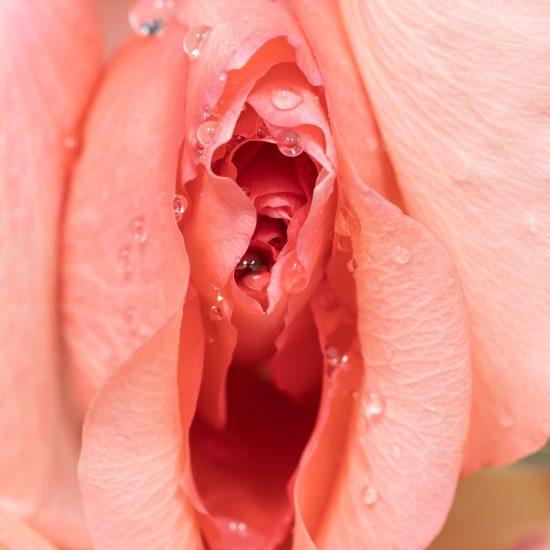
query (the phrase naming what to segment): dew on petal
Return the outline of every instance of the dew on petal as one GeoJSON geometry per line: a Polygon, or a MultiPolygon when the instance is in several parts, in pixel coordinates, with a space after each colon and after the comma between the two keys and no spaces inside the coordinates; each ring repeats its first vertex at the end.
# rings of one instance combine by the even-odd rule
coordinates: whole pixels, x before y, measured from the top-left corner
{"type": "Polygon", "coordinates": [[[148,236],[145,227],[145,220],[144,216],[138,216],[133,218],[130,224],[130,228],[134,241],[140,244],[144,244],[147,240],[148,236]]]}
{"type": "Polygon", "coordinates": [[[364,402],[364,412],[367,418],[370,419],[381,416],[385,409],[385,400],[382,394],[372,391],[368,393],[364,402]]]}
{"type": "Polygon", "coordinates": [[[201,25],[203,26],[197,26],[190,29],[185,36],[183,43],[183,47],[186,54],[192,59],[197,59],[200,55],[203,47],[211,33],[212,28],[207,26],[201,25]]]}
{"type": "Polygon", "coordinates": [[[362,502],[368,506],[372,506],[377,502],[378,498],[378,493],[376,489],[373,485],[369,485],[363,490],[362,497],[362,502]]]}
{"type": "Polygon", "coordinates": [[[222,303],[225,299],[220,286],[216,285],[212,287],[212,293],[214,297],[214,300],[218,303],[222,303]]]}
{"type": "Polygon", "coordinates": [[[175,194],[173,200],[173,206],[174,218],[176,223],[180,222],[183,218],[187,208],[188,202],[187,198],[183,195],[179,194],[175,194]]]}
{"type": "Polygon", "coordinates": [[[214,321],[219,321],[223,319],[223,313],[222,308],[216,305],[212,305],[209,310],[209,317],[214,321]]]}
{"type": "Polygon", "coordinates": [[[307,271],[304,266],[297,260],[290,264],[290,266],[287,265],[281,274],[283,288],[289,293],[297,293],[303,291],[307,285],[308,279],[307,271]]]}
{"type": "Polygon", "coordinates": [[[280,152],[284,155],[288,157],[295,157],[299,155],[304,151],[300,144],[301,139],[299,135],[295,132],[291,131],[287,131],[280,135],[277,139],[277,144],[280,152]]]}
{"type": "Polygon", "coordinates": [[[358,265],[356,260],[352,258],[352,259],[348,261],[347,266],[348,271],[353,274],[354,273],[356,272],[358,265]]]}
{"type": "Polygon", "coordinates": [[[350,237],[345,235],[336,234],[336,245],[339,250],[343,251],[348,252],[352,250],[352,243],[350,237]]]}
{"type": "Polygon", "coordinates": [[[74,136],[69,136],[65,138],[64,143],[65,147],[68,149],[73,149],[77,148],[79,143],[78,139],[74,136]]]}
{"type": "Polygon", "coordinates": [[[394,445],[392,451],[392,455],[394,459],[400,459],[402,455],[402,453],[401,449],[399,445],[394,445]]]}
{"type": "Polygon", "coordinates": [[[201,124],[197,129],[197,139],[199,144],[204,147],[208,145],[213,141],[218,125],[218,123],[214,121],[206,121],[201,124]]]}
{"type": "Polygon", "coordinates": [[[228,76],[227,72],[223,71],[218,75],[218,79],[222,82],[225,82],[227,80],[228,76]]]}
{"type": "Polygon", "coordinates": [[[335,347],[334,346],[330,346],[326,348],[325,353],[325,358],[328,365],[332,367],[336,367],[339,364],[340,360],[340,354],[339,350],[335,347]]]}
{"type": "Polygon", "coordinates": [[[409,261],[411,257],[411,253],[410,249],[398,244],[393,247],[391,255],[394,261],[399,264],[405,264],[409,261]]]}
{"type": "Polygon", "coordinates": [[[258,126],[256,130],[256,134],[258,138],[262,139],[268,136],[269,135],[269,131],[265,123],[263,123],[258,126]]]}
{"type": "Polygon", "coordinates": [[[344,202],[339,206],[337,213],[335,226],[336,232],[342,235],[352,236],[360,233],[361,229],[361,225],[359,219],[352,208],[348,205],[346,200],[344,198],[344,202]]]}
{"type": "Polygon", "coordinates": [[[136,34],[143,37],[154,36],[162,34],[167,23],[173,16],[175,12],[175,0],[155,0],[151,3],[141,2],[131,9],[129,13],[129,18],[130,26],[136,34]]]}
{"type": "Polygon", "coordinates": [[[295,90],[288,88],[274,88],[271,93],[271,101],[276,108],[280,110],[288,110],[293,109],[299,105],[303,100],[301,93],[297,90],[295,90]]]}

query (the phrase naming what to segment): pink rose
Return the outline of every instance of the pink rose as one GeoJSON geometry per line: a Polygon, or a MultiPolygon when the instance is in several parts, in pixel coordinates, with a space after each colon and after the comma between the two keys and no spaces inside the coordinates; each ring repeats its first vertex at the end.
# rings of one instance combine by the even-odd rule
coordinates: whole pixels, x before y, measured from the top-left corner
{"type": "Polygon", "coordinates": [[[550,433],[548,185],[548,124],[543,102],[548,91],[549,10],[540,3],[464,5],[425,2],[220,0],[140,1],[129,16],[135,32],[115,55],[98,82],[100,42],[92,1],[14,2],[0,1],[1,77],[0,228],[0,365],[2,377],[0,472],[0,540],[16,548],[49,548],[50,542],[69,548],[181,548],[252,549],[284,547],[299,549],[425,548],[440,530],[451,504],[458,476],[487,465],[509,463],[541,447],[550,433]]]}

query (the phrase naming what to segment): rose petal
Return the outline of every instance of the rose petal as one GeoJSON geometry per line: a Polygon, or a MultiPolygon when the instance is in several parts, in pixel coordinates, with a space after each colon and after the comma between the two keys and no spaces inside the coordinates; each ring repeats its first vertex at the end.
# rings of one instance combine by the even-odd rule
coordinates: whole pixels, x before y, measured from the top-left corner
{"type": "Polygon", "coordinates": [[[0,409],[0,507],[20,517],[61,544],[78,549],[88,542],[80,507],[76,482],[77,424],[70,407],[61,374],[56,304],[59,225],[64,186],[78,141],[78,125],[99,69],[99,41],[97,20],[92,2],[52,0],[46,3],[32,0],[28,2],[0,1],[0,137],[0,297],[0,385],[2,392],[0,409]]]}
{"type": "Polygon", "coordinates": [[[158,333],[112,374],[93,400],[85,421],[79,473],[86,516],[96,548],[122,547],[127,548],[202,548],[201,538],[191,506],[184,494],[180,484],[183,474],[184,449],[178,399],[177,371],[181,321],[181,309],[158,333]]]}
{"type": "Polygon", "coordinates": [[[474,383],[472,420],[464,467],[467,472],[485,465],[511,462],[543,445],[550,432],[550,326],[549,249],[550,197],[548,186],[550,134],[546,109],[550,73],[546,59],[550,51],[550,12],[542,2],[427,3],[418,1],[385,3],[348,0],[339,2],[356,58],[375,108],[411,215],[425,223],[453,251],[466,295],[473,332],[474,383]]]}
{"type": "Polygon", "coordinates": [[[177,308],[182,292],[183,249],[181,234],[174,220],[173,205],[179,155],[183,133],[184,92],[186,77],[186,59],[180,52],[183,30],[174,25],[166,29],[162,37],[134,38],[120,53],[110,68],[91,112],[85,132],[86,146],[75,175],[68,205],[65,231],[63,305],[65,335],[71,365],[84,403],[88,402],[110,372],[161,327],[177,308]]]}
{"type": "MultiPolygon", "coordinates": [[[[311,548],[313,540],[322,548],[426,546],[444,522],[454,492],[468,420],[470,376],[466,317],[462,297],[450,256],[426,230],[368,188],[388,189],[381,179],[387,176],[377,150],[361,150],[355,146],[358,130],[365,144],[376,137],[366,101],[353,85],[354,70],[334,6],[328,1],[310,7],[298,1],[295,5],[299,19],[317,55],[325,80],[330,118],[338,154],[338,184],[360,226],[350,233],[356,262],[355,283],[357,287],[358,328],[364,365],[364,380],[360,389],[354,390],[357,380],[343,380],[331,398],[323,398],[316,430],[305,453],[296,484],[297,527],[294,548],[311,548]],[[369,424],[362,409],[368,407],[370,392],[379,392],[386,400],[386,410],[369,424]],[[332,493],[320,485],[319,479],[336,479],[332,493]],[[393,251],[396,244],[411,255],[405,260],[393,251]],[[363,113],[361,129],[356,127],[357,112],[363,113]],[[338,468],[338,450],[343,458],[338,468]]],[[[321,318],[320,329],[327,345],[335,328],[321,318]]],[[[358,368],[355,350],[346,361],[352,371],[358,368]]],[[[334,290],[344,295],[348,289],[340,286],[334,290]]],[[[345,320],[349,310],[335,315],[345,320]]],[[[342,270],[332,268],[333,277],[342,270]]]]}

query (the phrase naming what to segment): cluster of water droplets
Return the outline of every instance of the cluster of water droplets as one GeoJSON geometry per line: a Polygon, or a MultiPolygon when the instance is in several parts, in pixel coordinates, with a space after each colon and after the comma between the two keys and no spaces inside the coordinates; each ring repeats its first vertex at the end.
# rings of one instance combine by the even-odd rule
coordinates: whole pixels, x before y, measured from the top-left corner
{"type": "Polygon", "coordinates": [[[119,249],[117,253],[117,261],[121,275],[123,280],[128,280],[132,277],[134,270],[133,260],[137,252],[145,246],[148,239],[148,235],[145,224],[145,218],[142,214],[131,219],[129,226],[129,234],[131,242],[119,249]]]}

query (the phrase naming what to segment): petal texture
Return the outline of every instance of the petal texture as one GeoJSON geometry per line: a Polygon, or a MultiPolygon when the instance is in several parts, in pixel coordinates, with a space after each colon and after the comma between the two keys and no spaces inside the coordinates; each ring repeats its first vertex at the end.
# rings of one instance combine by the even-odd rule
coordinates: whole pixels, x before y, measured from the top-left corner
{"type": "Polygon", "coordinates": [[[418,1],[389,3],[376,1],[347,0],[339,3],[356,59],[372,102],[410,214],[425,223],[452,250],[466,294],[473,338],[474,379],[472,420],[464,467],[467,472],[485,465],[511,462],[544,444],[550,432],[550,283],[550,250],[548,243],[550,216],[549,157],[550,135],[547,111],[550,75],[546,60],[550,53],[550,8],[544,2],[440,2],[433,4],[418,1]]]}
{"type": "Polygon", "coordinates": [[[65,183],[77,141],[79,121],[87,102],[99,68],[99,40],[93,2],[64,0],[17,2],[2,0],[0,5],[0,237],[0,385],[3,394],[0,403],[0,438],[3,443],[0,450],[0,508],[8,510],[65,545],[78,548],[86,544],[87,538],[80,508],[76,477],[77,425],[70,425],[71,413],[60,363],[57,302],[59,249],[58,240],[65,183]]]}

